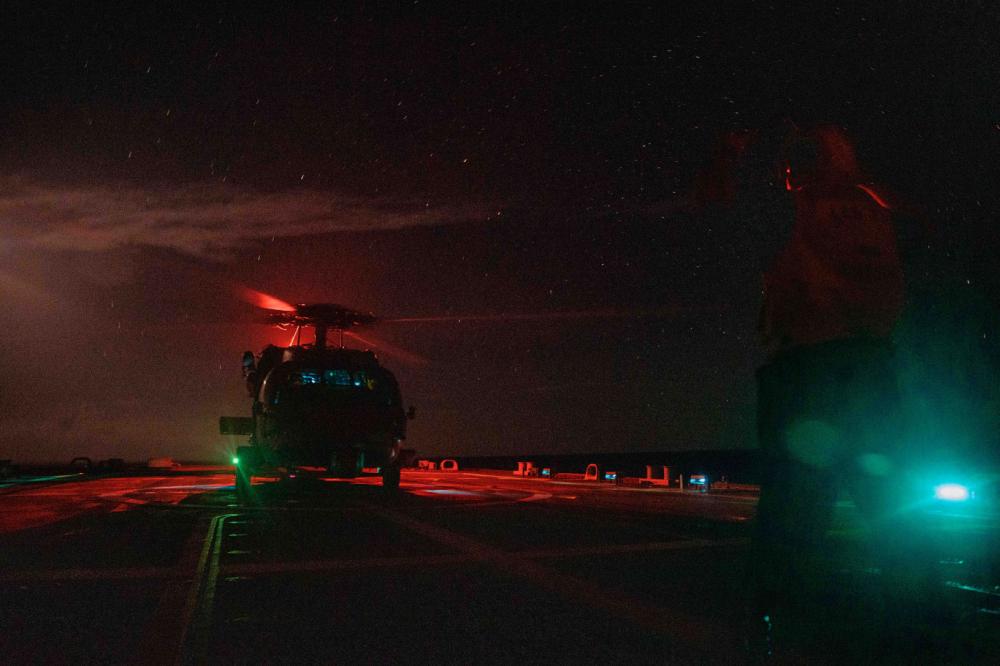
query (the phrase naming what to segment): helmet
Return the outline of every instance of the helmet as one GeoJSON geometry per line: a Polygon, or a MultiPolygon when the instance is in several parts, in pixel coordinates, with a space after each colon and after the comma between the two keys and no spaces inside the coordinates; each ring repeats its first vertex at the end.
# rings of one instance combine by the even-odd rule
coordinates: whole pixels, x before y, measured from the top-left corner
{"type": "Polygon", "coordinates": [[[843,128],[835,125],[821,125],[805,130],[796,129],[786,140],[783,155],[783,165],[786,188],[790,190],[799,190],[807,186],[818,185],[828,186],[837,185],[853,185],[861,180],[861,172],[853,143],[843,128]]]}

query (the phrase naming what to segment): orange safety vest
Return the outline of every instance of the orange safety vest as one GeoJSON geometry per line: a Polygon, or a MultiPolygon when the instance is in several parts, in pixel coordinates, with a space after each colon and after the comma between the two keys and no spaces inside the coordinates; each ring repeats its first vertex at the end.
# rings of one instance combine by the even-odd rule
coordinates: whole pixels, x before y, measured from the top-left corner
{"type": "Polygon", "coordinates": [[[896,235],[889,206],[870,186],[858,185],[834,188],[806,187],[795,192],[796,219],[790,239],[764,275],[764,301],[761,323],[764,340],[778,348],[860,337],[888,337],[900,316],[904,298],[903,274],[896,244],[896,235]]]}

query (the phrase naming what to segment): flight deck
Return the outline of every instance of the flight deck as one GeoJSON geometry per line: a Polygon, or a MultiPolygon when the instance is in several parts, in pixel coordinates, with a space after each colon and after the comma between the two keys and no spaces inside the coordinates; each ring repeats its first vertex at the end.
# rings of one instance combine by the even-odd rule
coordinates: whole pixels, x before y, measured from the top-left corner
{"type": "MultiPolygon", "coordinates": [[[[519,478],[506,471],[403,470],[400,494],[386,495],[378,478],[257,480],[247,501],[238,502],[230,468],[186,467],[163,472],[99,477],[68,475],[6,483],[0,488],[0,537],[4,596],[0,608],[0,657],[6,663],[431,663],[737,663],[744,660],[743,604],[755,493],[628,487],[590,481],[519,478]]],[[[853,661],[869,659],[880,642],[869,616],[877,606],[873,572],[848,504],[842,503],[830,553],[832,584],[821,605],[807,609],[782,642],[782,657],[792,661],[853,661]]],[[[953,562],[948,598],[965,610],[959,627],[948,627],[949,648],[969,661],[990,661],[998,652],[998,592],[953,562]]],[[[922,627],[929,640],[943,640],[944,628],[922,627]]]]}

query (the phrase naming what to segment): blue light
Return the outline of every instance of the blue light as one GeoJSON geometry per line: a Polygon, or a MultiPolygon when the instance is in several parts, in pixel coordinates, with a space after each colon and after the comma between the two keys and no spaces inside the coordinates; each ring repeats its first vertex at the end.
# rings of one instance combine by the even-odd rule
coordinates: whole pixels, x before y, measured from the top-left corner
{"type": "Polygon", "coordinates": [[[319,371],[304,370],[299,373],[298,379],[300,384],[304,385],[317,384],[321,384],[321,376],[319,371]]]}
{"type": "Polygon", "coordinates": [[[325,372],[325,381],[327,385],[336,386],[349,386],[351,382],[351,377],[349,372],[344,369],[332,369],[325,372]]]}
{"type": "Polygon", "coordinates": [[[934,495],[937,499],[946,501],[957,502],[967,501],[970,497],[970,492],[968,488],[962,484],[952,483],[940,484],[934,488],[934,495]]]}

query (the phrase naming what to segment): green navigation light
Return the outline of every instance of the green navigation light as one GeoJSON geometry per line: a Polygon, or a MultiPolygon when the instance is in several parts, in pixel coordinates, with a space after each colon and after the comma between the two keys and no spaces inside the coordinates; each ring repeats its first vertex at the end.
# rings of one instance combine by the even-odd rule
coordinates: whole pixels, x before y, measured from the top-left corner
{"type": "Polygon", "coordinates": [[[966,486],[955,483],[945,483],[935,487],[934,492],[936,498],[941,500],[955,502],[962,502],[970,499],[970,491],[966,486]]]}

